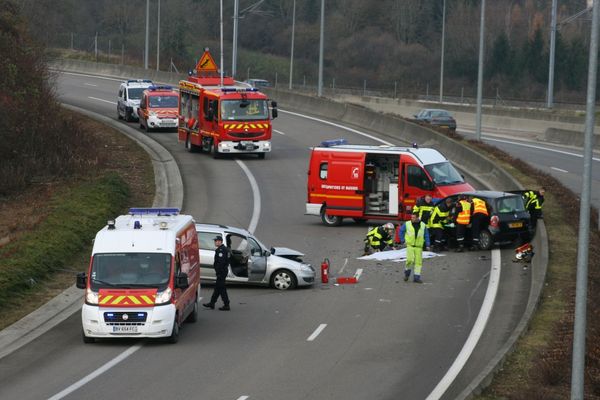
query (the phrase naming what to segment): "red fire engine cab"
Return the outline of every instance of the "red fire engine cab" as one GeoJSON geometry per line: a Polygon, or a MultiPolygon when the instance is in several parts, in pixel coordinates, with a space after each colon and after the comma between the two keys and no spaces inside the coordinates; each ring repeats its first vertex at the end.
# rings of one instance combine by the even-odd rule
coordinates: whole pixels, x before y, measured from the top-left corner
{"type": "Polygon", "coordinates": [[[325,225],[333,226],[341,224],[344,217],[349,217],[359,221],[370,219],[393,219],[408,220],[417,199],[427,194],[431,194],[433,198],[442,198],[455,193],[474,190],[472,186],[464,181],[463,177],[441,153],[432,148],[412,148],[388,146],[348,145],[344,140],[325,141],[319,146],[313,148],[309,164],[306,211],[306,215],[319,215],[325,225]]]}
{"type": "Polygon", "coordinates": [[[249,85],[237,82],[232,77],[220,77],[216,75],[217,67],[207,49],[196,67],[196,76],[191,76],[179,83],[180,94],[178,140],[184,142],[187,150],[191,152],[199,151],[208,153],[212,152],[215,159],[224,154],[243,153],[254,153],[264,160],[266,153],[271,152],[271,142],[272,132],[271,119],[277,117],[277,102],[271,101],[272,112],[269,112],[269,100],[266,95],[249,85]]]}

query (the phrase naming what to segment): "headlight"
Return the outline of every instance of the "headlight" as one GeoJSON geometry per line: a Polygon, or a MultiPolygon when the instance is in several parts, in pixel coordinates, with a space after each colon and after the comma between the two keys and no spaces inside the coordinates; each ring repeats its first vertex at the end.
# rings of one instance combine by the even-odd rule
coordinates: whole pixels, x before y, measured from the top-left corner
{"type": "Polygon", "coordinates": [[[95,292],[88,288],[87,290],[86,288],[86,303],[90,304],[91,305],[97,305],[98,303],[98,292],[95,292]]]}
{"type": "Polygon", "coordinates": [[[163,291],[156,294],[156,298],[155,303],[157,305],[169,303],[171,299],[172,293],[172,292],[171,288],[168,288],[163,291]]]}

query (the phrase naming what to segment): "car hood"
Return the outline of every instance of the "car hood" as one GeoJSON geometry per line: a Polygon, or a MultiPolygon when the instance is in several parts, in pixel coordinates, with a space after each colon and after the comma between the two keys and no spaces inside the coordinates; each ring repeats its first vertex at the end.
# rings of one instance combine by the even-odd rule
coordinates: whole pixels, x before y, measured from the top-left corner
{"type": "Polygon", "coordinates": [[[282,257],[299,256],[304,256],[304,254],[298,251],[285,247],[272,247],[270,252],[274,255],[282,257]]]}

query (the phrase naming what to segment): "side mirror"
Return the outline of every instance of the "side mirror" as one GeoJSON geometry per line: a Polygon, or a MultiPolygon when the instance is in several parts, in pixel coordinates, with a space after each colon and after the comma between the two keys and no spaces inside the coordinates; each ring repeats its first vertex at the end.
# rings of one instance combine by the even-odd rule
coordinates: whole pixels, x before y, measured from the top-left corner
{"type": "Polygon", "coordinates": [[[263,255],[265,257],[269,257],[271,254],[271,252],[267,250],[264,250],[263,255]]]}
{"type": "Polygon", "coordinates": [[[80,289],[86,289],[87,281],[87,274],[84,272],[80,272],[82,273],[78,273],[76,277],[76,287],[80,289]]]}
{"type": "Polygon", "coordinates": [[[175,288],[184,289],[188,288],[189,287],[188,276],[186,273],[179,273],[175,278],[175,288]]]}

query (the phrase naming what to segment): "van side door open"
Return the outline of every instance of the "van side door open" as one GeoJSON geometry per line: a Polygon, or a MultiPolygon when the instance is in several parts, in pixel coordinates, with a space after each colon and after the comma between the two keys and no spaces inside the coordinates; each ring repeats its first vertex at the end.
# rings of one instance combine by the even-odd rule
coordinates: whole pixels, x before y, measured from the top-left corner
{"type": "Polygon", "coordinates": [[[319,176],[317,183],[318,187],[312,187],[312,194],[315,198],[315,202],[325,202],[328,215],[342,215],[352,217],[362,217],[364,212],[365,193],[364,188],[365,168],[365,153],[340,153],[334,158],[327,157],[321,160],[317,169],[319,176]]]}

